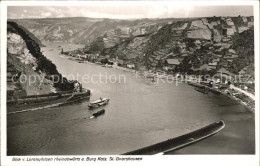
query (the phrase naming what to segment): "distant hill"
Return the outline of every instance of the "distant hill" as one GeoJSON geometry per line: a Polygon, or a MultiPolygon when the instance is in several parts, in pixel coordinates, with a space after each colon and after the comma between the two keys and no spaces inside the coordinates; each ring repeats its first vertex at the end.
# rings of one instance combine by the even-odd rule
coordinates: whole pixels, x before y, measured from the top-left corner
{"type": "Polygon", "coordinates": [[[249,71],[253,76],[253,70],[249,66],[254,64],[254,53],[253,48],[254,42],[253,37],[254,17],[236,16],[238,17],[219,17],[189,18],[145,19],[134,19],[130,20],[91,18],[61,18],[39,19],[26,19],[12,20],[25,27],[38,38],[42,41],[51,41],[81,43],[86,45],[86,48],[73,52],[79,54],[94,54],[99,55],[99,60],[106,58],[123,60],[125,66],[128,64],[135,64],[136,68],[144,68],[172,73],[208,74],[212,75],[222,68],[224,68],[235,74],[240,73],[242,69],[249,71]]]}
{"type": "Polygon", "coordinates": [[[70,42],[77,43],[86,44],[97,38],[99,36],[103,34],[112,29],[120,27],[126,28],[129,27],[140,28],[144,27],[153,26],[157,27],[170,21],[175,20],[180,20],[178,19],[146,19],[124,20],[115,19],[97,18],[75,17],[67,18],[56,18],[34,19],[17,19],[9,20],[17,23],[22,26],[23,26],[36,36],[36,37],[42,41],[70,42]]]}

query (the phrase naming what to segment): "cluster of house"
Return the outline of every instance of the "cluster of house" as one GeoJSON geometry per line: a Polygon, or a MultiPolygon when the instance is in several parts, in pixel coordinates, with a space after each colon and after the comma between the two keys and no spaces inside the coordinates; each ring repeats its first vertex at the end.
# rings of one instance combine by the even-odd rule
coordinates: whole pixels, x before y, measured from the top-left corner
{"type": "Polygon", "coordinates": [[[110,58],[109,55],[104,56],[100,56],[98,53],[94,54],[86,54],[84,53],[80,50],[73,50],[75,51],[66,52],[62,52],[62,54],[64,54],[77,59],[77,60],[84,61],[88,61],[97,63],[113,65],[124,67],[131,69],[135,69],[136,68],[135,64],[125,60],[119,59],[117,58],[119,57],[114,58],[110,58]]]}
{"type": "Polygon", "coordinates": [[[77,49],[79,50],[75,50],[66,52],[65,53],[62,49],[61,54],[67,55],[76,59],[81,60],[85,60],[93,62],[99,61],[101,57],[98,53],[96,54],[87,54],[82,51],[83,50],[77,49]]]}

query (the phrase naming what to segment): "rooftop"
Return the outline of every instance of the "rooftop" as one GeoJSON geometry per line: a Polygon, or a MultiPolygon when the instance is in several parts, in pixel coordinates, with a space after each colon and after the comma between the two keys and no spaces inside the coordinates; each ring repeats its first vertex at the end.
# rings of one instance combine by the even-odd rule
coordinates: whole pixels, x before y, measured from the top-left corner
{"type": "Polygon", "coordinates": [[[179,65],[180,63],[178,59],[167,59],[167,63],[171,65],[179,65]]]}

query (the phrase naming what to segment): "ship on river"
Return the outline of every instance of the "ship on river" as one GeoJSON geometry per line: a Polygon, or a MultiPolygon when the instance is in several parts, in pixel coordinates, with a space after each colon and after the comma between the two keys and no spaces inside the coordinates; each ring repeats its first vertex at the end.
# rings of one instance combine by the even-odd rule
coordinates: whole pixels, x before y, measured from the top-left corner
{"type": "Polygon", "coordinates": [[[91,102],[90,103],[88,106],[90,108],[95,108],[105,105],[109,103],[109,99],[107,98],[99,98],[101,99],[91,102]]]}
{"type": "Polygon", "coordinates": [[[95,113],[94,112],[90,118],[94,118],[99,116],[105,113],[105,109],[103,109],[95,113]]]}

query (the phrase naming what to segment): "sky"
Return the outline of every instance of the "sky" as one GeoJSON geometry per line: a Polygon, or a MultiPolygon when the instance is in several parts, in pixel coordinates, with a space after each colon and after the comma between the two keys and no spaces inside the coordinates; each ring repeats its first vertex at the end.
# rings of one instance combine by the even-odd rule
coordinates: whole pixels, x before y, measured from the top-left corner
{"type": "Polygon", "coordinates": [[[7,16],[9,19],[40,18],[46,18],[69,17],[81,17],[102,18],[121,19],[144,18],[185,18],[190,17],[225,16],[239,16],[237,15],[246,16],[253,16],[253,6],[187,6],[173,5],[169,6],[163,5],[152,6],[122,6],[118,7],[114,6],[9,6],[7,16]]]}

